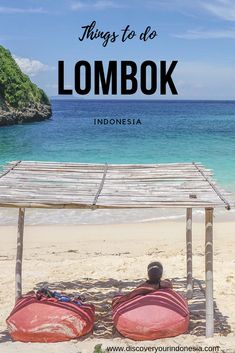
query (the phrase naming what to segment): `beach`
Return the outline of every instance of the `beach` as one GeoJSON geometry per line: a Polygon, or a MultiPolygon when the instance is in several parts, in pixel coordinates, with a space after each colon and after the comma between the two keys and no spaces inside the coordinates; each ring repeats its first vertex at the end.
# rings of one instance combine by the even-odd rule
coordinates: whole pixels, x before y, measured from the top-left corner
{"type": "Polygon", "coordinates": [[[164,278],[171,278],[176,290],[185,295],[186,260],[185,255],[185,221],[180,219],[140,223],[121,224],[55,225],[26,225],[24,238],[23,293],[36,289],[46,284],[53,290],[72,292],[77,292],[86,296],[87,302],[92,302],[96,307],[96,321],[93,334],[81,340],[52,344],[39,344],[12,342],[7,334],[5,320],[14,305],[14,277],[16,242],[16,226],[0,226],[1,241],[0,258],[1,263],[0,284],[0,351],[6,353],[10,352],[29,353],[33,352],[64,353],[72,352],[93,353],[96,344],[102,344],[102,348],[113,346],[133,347],[202,346],[220,346],[221,351],[228,352],[233,352],[235,348],[235,315],[234,296],[235,284],[234,237],[235,221],[215,221],[214,232],[214,289],[215,311],[215,334],[213,338],[205,339],[204,282],[204,226],[203,217],[193,222],[193,273],[195,287],[194,298],[188,302],[191,315],[189,333],[173,338],[154,341],[135,342],[122,337],[113,330],[111,315],[111,299],[115,294],[128,292],[146,279],[146,268],[149,262],[156,260],[162,261],[164,268],[164,278]]]}
{"type": "Polygon", "coordinates": [[[0,256],[0,353],[97,353],[120,352],[202,352],[235,353],[235,101],[234,90],[235,74],[233,42],[235,38],[235,0],[185,1],[72,0],[66,1],[0,0],[0,256]],[[115,326],[134,338],[137,330],[142,338],[184,333],[175,337],[137,342],[122,336],[115,326]],[[38,343],[13,341],[10,334],[16,339],[50,341],[82,336],[78,339],[56,343],[38,343]],[[130,293],[140,285],[145,284],[127,299],[116,299],[112,313],[112,298],[130,293]],[[95,307],[95,319],[93,328],[93,311],[95,307]]]}

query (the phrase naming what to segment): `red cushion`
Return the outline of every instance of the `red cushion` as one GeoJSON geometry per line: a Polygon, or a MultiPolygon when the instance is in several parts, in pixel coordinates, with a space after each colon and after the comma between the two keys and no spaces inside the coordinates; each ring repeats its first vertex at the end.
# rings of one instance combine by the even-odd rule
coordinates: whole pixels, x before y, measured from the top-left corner
{"type": "Polygon", "coordinates": [[[18,300],[13,310],[7,319],[7,326],[12,339],[24,342],[56,342],[70,340],[87,334],[93,329],[94,321],[94,314],[95,310],[93,305],[85,304],[78,305],[72,302],[61,302],[54,298],[50,298],[44,297],[39,300],[37,299],[35,294],[28,294],[18,300]]]}
{"type": "Polygon", "coordinates": [[[124,336],[136,340],[154,340],[160,338],[173,337],[182,334],[187,331],[189,323],[189,314],[187,302],[183,297],[171,289],[161,289],[151,293],[136,297],[118,305],[113,305],[113,319],[116,329],[124,336]]]}

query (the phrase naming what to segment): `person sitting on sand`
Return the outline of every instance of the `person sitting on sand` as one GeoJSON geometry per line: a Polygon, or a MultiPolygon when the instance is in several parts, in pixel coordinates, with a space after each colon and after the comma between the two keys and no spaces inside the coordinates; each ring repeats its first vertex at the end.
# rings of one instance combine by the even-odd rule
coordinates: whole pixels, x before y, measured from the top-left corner
{"type": "Polygon", "coordinates": [[[161,280],[163,272],[163,267],[161,263],[159,262],[152,262],[148,265],[147,270],[148,276],[148,280],[129,293],[125,295],[119,295],[113,298],[113,307],[127,301],[136,297],[137,296],[145,295],[153,292],[159,289],[168,288],[172,288],[172,284],[170,280],[166,279],[167,280],[161,280]]]}

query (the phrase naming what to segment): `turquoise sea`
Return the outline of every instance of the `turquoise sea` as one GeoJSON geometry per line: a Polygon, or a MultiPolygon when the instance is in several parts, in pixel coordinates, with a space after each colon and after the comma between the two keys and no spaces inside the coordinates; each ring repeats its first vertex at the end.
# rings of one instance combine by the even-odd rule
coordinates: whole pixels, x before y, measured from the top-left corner
{"type": "Polygon", "coordinates": [[[77,100],[52,100],[53,116],[50,120],[43,122],[5,127],[0,128],[0,165],[12,160],[36,160],[86,162],[131,163],[147,163],[188,162],[197,161],[214,170],[216,179],[228,190],[235,192],[235,101],[177,101],[123,100],[77,100]],[[122,119],[140,119],[142,124],[134,125],[94,125],[94,119],[122,119]]]}
{"type": "Polygon", "coordinates": [[[83,100],[52,100],[53,118],[44,122],[13,126],[0,128],[0,164],[13,160],[38,160],[61,161],[89,162],[130,163],[152,163],[200,161],[209,167],[214,169],[218,181],[228,188],[235,190],[235,101],[135,101],[99,100],[95,101],[83,100]],[[141,119],[142,125],[94,125],[94,118],[121,119],[141,119]]]}

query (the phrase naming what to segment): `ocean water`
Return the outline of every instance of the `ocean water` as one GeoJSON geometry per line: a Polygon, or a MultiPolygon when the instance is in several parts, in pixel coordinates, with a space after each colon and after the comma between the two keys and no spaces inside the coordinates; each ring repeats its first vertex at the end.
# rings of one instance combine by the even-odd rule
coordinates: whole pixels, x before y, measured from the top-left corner
{"type": "MultiPolygon", "coordinates": [[[[97,100],[52,100],[53,116],[50,120],[43,122],[5,127],[0,128],[0,165],[12,160],[32,160],[110,163],[149,163],[188,162],[197,161],[214,170],[217,181],[226,189],[235,193],[235,101],[165,101],[97,100]],[[94,119],[141,119],[141,125],[94,125],[94,119]]],[[[91,215],[84,211],[79,216],[76,212],[71,218],[83,223],[89,223],[89,220],[94,218],[94,222],[102,223],[104,216],[91,215]]],[[[153,220],[157,214],[152,211],[143,215],[143,220],[153,220]]],[[[125,220],[125,213],[118,212],[114,221],[121,219],[125,220]]],[[[4,219],[10,222],[12,211],[4,215],[4,219]]],[[[138,211],[130,220],[139,220],[138,211]]],[[[54,212],[53,219],[57,218],[57,212],[54,212]]],[[[183,217],[185,213],[180,213],[176,216],[183,217]]],[[[104,213],[107,220],[108,215],[104,213]]],[[[157,215],[161,218],[162,214],[157,215]]]]}

